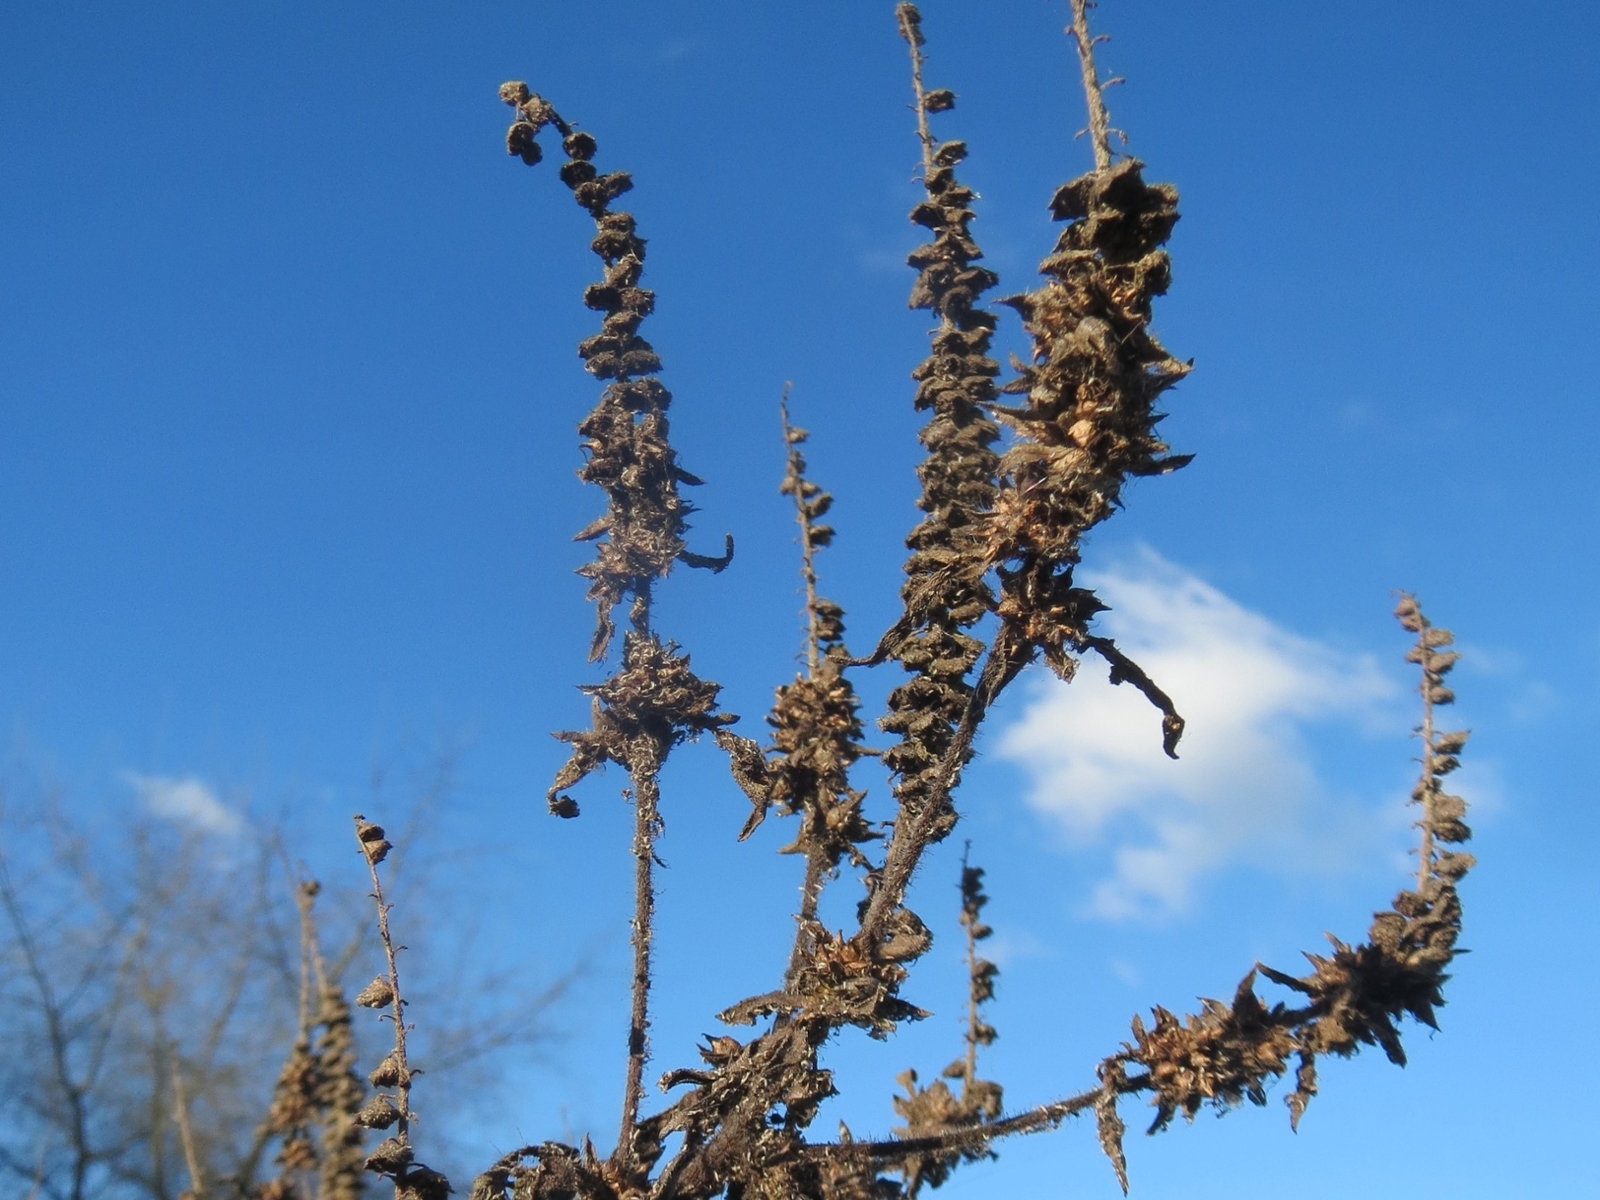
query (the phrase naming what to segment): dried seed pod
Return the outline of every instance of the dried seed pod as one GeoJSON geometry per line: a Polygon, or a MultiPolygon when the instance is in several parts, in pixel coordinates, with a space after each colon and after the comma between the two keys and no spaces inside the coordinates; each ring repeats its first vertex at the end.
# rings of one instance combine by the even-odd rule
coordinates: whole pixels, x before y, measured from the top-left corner
{"type": "Polygon", "coordinates": [[[378,976],[357,994],[355,1002],[362,1007],[381,1009],[390,1006],[394,999],[394,991],[387,976],[378,976]]]}
{"type": "Polygon", "coordinates": [[[365,1160],[365,1169],[374,1173],[392,1176],[398,1175],[402,1171],[413,1161],[414,1153],[411,1147],[397,1138],[390,1137],[381,1142],[365,1160]]]}
{"type": "Polygon", "coordinates": [[[371,1098],[356,1114],[356,1123],[364,1127],[381,1130],[390,1127],[399,1119],[399,1112],[389,1097],[384,1095],[378,1095],[371,1098]]]}
{"type": "Polygon", "coordinates": [[[374,1070],[367,1076],[372,1087],[381,1088],[395,1087],[409,1081],[410,1074],[403,1065],[397,1052],[391,1050],[374,1070]]]}
{"type": "Polygon", "coordinates": [[[367,860],[374,865],[382,863],[393,846],[386,840],[384,828],[376,824],[365,822],[363,818],[357,817],[357,835],[360,847],[367,860]]]}
{"type": "Polygon", "coordinates": [[[396,1181],[396,1200],[445,1200],[452,1192],[448,1179],[442,1174],[427,1167],[418,1165],[410,1167],[396,1181]]]}

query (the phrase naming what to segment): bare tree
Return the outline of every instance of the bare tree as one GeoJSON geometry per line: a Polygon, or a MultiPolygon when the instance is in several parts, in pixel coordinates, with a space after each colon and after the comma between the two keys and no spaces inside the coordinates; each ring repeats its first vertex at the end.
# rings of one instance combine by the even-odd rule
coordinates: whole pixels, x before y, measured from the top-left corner
{"type": "MultiPolygon", "coordinates": [[[[334,888],[312,912],[321,888],[287,852],[280,832],[241,821],[220,831],[132,811],[119,813],[115,825],[72,815],[70,805],[56,798],[0,808],[0,1005],[0,1035],[11,1050],[0,1063],[0,1171],[10,1192],[58,1200],[170,1200],[199,1196],[230,1200],[249,1195],[347,1200],[362,1193],[363,1131],[353,1116],[366,1097],[345,983],[379,952],[356,887],[334,888]]],[[[443,1081],[493,1069],[495,1056],[550,1036],[541,1015],[560,999],[576,972],[536,982],[530,964],[503,964],[498,978],[452,970],[454,962],[435,958],[437,986],[425,995],[440,1018],[430,1028],[430,1066],[443,1081]],[[508,978],[526,1003],[515,1014],[475,999],[508,978]]],[[[430,808],[450,787],[450,760],[442,759],[407,787],[414,825],[426,826],[430,808]]],[[[425,863],[412,860],[401,894],[451,907],[425,863]]]]}
{"type": "Polygon", "coordinates": [[[238,1172],[262,1108],[262,1081],[294,1027],[293,963],[283,960],[284,891],[273,845],[267,839],[227,837],[140,816],[121,822],[114,840],[67,818],[57,804],[31,816],[8,812],[7,851],[0,859],[0,902],[3,906],[7,1042],[16,1048],[3,1065],[10,1116],[0,1137],[0,1167],[45,1195],[70,1200],[123,1195],[169,1199],[238,1172]]]}

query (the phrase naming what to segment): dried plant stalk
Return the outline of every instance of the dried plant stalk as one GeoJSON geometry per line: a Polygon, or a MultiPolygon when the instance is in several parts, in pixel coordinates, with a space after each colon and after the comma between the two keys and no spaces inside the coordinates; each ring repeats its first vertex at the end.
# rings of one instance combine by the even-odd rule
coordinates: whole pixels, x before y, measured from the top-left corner
{"type": "Polygon", "coordinates": [[[499,95],[517,114],[507,134],[507,150],[531,166],[543,158],[537,135],[548,125],[559,130],[566,159],[560,177],[596,224],[592,249],[604,265],[603,280],[585,290],[584,304],[605,314],[600,334],[581,342],[578,351],[591,375],[610,380],[596,409],[579,425],[588,459],[579,476],[607,492],[608,513],[576,535],[579,540],[598,540],[595,561],[583,568],[598,615],[590,659],[603,658],[613,635],[612,609],[629,596],[631,629],[625,636],[621,667],[606,682],[586,689],[593,698],[593,729],[559,734],[574,750],[547,793],[551,811],[566,818],[578,815],[577,803],[562,793],[608,761],[629,773],[634,810],[635,907],[632,925],[633,966],[627,1062],[619,1141],[610,1165],[620,1176],[637,1182],[659,1153],[637,1124],[647,1058],[656,843],[662,829],[658,777],[671,749],[686,738],[718,729],[738,719],[715,711],[718,686],[696,678],[674,646],[662,643],[650,627],[652,585],[678,562],[719,572],[731,562],[734,543],[729,535],[721,558],[693,554],[683,539],[690,510],[678,487],[701,482],[679,466],[669,441],[666,411],[672,397],[656,376],[661,360],[637,331],[654,306],[654,294],[640,287],[646,248],[631,213],[611,211],[610,203],[633,187],[624,171],[601,175],[591,162],[599,146],[590,134],[577,131],[522,82],[503,84],[499,95]]]}
{"type": "MultiPolygon", "coordinates": [[[[397,1200],[445,1200],[451,1190],[447,1177],[416,1161],[410,1133],[415,1114],[409,1099],[416,1070],[409,1059],[407,1043],[408,1026],[398,964],[398,953],[405,948],[394,943],[388,920],[392,906],[385,900],[379,868],[392,847],[383,828],[359,815],[354,817],[357,844],[369,869],[378,932],[386,969],[356,997],[358,1005],[383,1010],[393,1026],[394,1046],[367,1078],[373,1088],[384,1089],[359,1108],[351,1122],[352,1129],[362,1126],[387,1129],[392,1124],[393,1132],[364,1159],[364,1170],[393,1180],[397,1200]]],[[[349,1027],[348,1007],[343,1008],[345,1029],[349,1027]]]]}
{"type": "Polygon", "coordinates": [[[592,374],[612,382],[584,424],[585,478],[607,491],[607,514],[579,536],[603,540],[585,573],[597,608],[596,659],[612,641],[612,609],[632,601],[618,670],[591,687],[592,728],[558,735],[573,748],[547,796],[557,816],[578,815],[568,790],[609,762],[627,770],[635,812],[634,972],[622,1119],[614,1152],[549,1143],[513,1150],[475,1180],[472,1200],[706,1200],[722,1193],[745,1200],[894,1200],[940,1184],[960,1164],[990,1156],[999,1138],[1053,1128],[1074,1114],[1093,1112],[1100,1144],[1126,1190],[1122,1097],[1149,1094],[1156,1131],[1208,1104],[1264,1103],[1267,1085],[1294,1069],[1290,1121],[1297,1124],[1316,1088],[1317,1059],[1377,1044],[1400,1063],[1399,1022],[1408,1015],[1431,1025],[1460,925],[1455,885],[1472,860],[1440,846],[1464,840],[1463,803],[1439,788],[1466,736],[1434,732],[1431,706],[1448,702],[1449,634],[1431,628],[1408,596],[1398,615],[1418,636],[1425,708],[1419,884],[1374,920],[1367,943],[1311,958],[1312,974],[1298,978],[1257,964],[1227,1003],[1210,1001],[1184,1019],[1160,1009],[1097,1067],[1094,1088],[1006,1116],[1000,1086],[978,1076],[978,1054],[996,1035],[983,1016],[998,970],[981,956],[984,872],[962,860],[962,921],[967,941],[968,996],[963,1053],[926,1087],[909,1071],[893,1107],[904,1123],[889,1140],[810,1141],[806,1133],[834,1086],[819,1052],[844,1027],[882,1038],[923,1013],[900,990],[933,936],[904,900],[916,868],[958,821],[953,795],[981,724],[1004,689],[1036,658],[1070,681],[1080,655],[1094,651],[1160,711],[1163,748],[1174,757],[1184,723],[1169,695],[1092,624],[1103,603],[1074,580],[1085,536],[1119,508],[1127,479],[1169,473],[1188,462],[1155,437],[1157,399],[1188,372],[1151,333],[1152,306],[1171,281],[1165,243],[1177,218],[1175,189],[1145,182],[1137,160],[1116,160],[1084,0],[1072,0],[1072,25],[1089,112],[1095,169],[1058,189],[1050,209],[1067,227],[1041,266],[1042,286],[1006,301],[1022,315],[1033,353],[1003,388],[989,348],[996,321],[979,301],[996,282],[970,233],[975,195],[955,177],[966,145],[935,140],[929,117],[954,108],[953,92],[927,89],[921,13],[909,2],[894,9],[910,55],[924,197],[911,214],[933,237],[909,257],[918,273],[910,304],[936,314],[930,354],[916,370],[916,408],[926,412],[920,522],[909,538],[900,616],[867,660],[853,660],[844,644],[843,609],[821,596],[816,553],[831,542],[830,495],[807,475],[805,439],[780,400],[787,464],[780,490],[796,504],[806,619],[802,672],[776,692],[767,745],[731,733],[716,694],[650,626],[651,589],[678,561],[720,570],[728,561],[689,554],[680,485],[691,483],[667,441],[666,394],[654,350],[637,335],[654,297],[639,287],[645,250],[632,216],[609,208],[632,181],[594,168],[595,143],[520,82],[500,89],[515,112],[506,147],[530,165],[542,158],[537,135],[551,125],[563,136],[563,180],[594,219],[605,275],[584,300],[605,315],[601,333],[578,348],[592,374]],[[709,1035],[697,1066],[668,1071],[659,1084],[676,1097],[657,1113],[643,1113],[660,769],[674,746],[708,731],[729,755],[735,779],[753,804],[741,842],[772,812],[798,820],[788,852],[805,856],[794,943],[778,989],[731,1004],[718,1018],[752,1030],[748,1039],[709,1035]],[[868,754],[850,669],[894,661],[908,674],[879,725],[897,740],[884,753],[896,811],[880,859],[850,772],[868,754]],[[854,930],[831,931],[818,919],[820,891],[848,864],[865,886],[854,930]],[[1258,975],[1291,990],[1297,1002],[1266,1003],[1255,994],[1258,975]],[[1001,424],[1014,435],[997,453],[1001,424]]]}

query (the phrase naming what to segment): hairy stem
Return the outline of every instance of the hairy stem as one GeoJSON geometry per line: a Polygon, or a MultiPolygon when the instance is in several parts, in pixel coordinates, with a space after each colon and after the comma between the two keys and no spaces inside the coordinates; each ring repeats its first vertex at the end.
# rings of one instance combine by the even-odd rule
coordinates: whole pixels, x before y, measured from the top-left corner
{"type": "Polygon", "coordinates": [[[1424,642],[1429,626],[1425,623],[1418,639],[1421,677],[1420,690],[1423,701],[1423,720],[1421,728],[1421,738],[1423,745],[1422,776],[1423,816],[1421,822],[1421,840],[1419,848],[1418,891],[1426,887],[1434,866],[1434,843],[1432,825],[1431,797],[1436,793],[1429,785],[1433,782],[1434,710],[1431,682],[1428,677],[1429,649],[1424,642]]]}
{"type": "Polygon", "coordinates": [[[1110,131],[1109,118],[1103,96],[1103,86],[1099,78],[1092,49],[1104,36],[1090,36],[1086,12],[1092,0],[1070,0],[1072,11],[1072,24],[1067,28],[1076,43],[1088,108],[1089,130],[1097,170],[1104,171],[1111,167],[1110,131]]]}
{"type": "Polygon", "coordinates": [[[635,806],[633,852],[635,859],[635,909],[632,921],[633,964],[627,1062],[620,1129],[613,1160],[620,1166],[633,1162],[633,1138],[643,1091],[643,1071],[648,1058],[649,1001],[655,900],[653,880],[656,838],[659,833],[659,785],[656,764],[649,761],[631,772],[635,806]]]}
{"type": "Polygon", "coordinates": [[[795,919],[797,927],[793,946],[785,974],[785,991],[791,989],[798,973],[804,965],[807,955],[808,928],[816,918],[826,867],[821,849],[813,848],[807,852],[805,873],[801,889],[801,904],[795,919]]]}
{"type": "Polygon", "coordinates": [[[934,154],[937,144],[931,132],[926,106],[926,94],[922,72],[924,57],[921,50],[922,39],[914,7],[900,5],[896,14],[902,36],[908,44],[912,67],[912,75],[919,140],[922,152],[924,178],[930,176],[935,169],[934,154]]]}
{"type": "MultiPolygon", "coordinates": [[[[984,1147],[1002,1137],[1035,1133],[1056,1127],[1068,1118],[1092,1109],[1103,1092],[1098,1088],[1062,1100],[1041,1105],[1014,1115],[978,1125],[956,1127],[936,1134],[913,1138],[812,1144],[806,1148],[806,1156],[839,1160],[871,1160],[885,1162],[984,1147]]],[[[1144,1091],[1152,1086],[1148,1075],[1129,1078],[1118,1090],[1124,1095],[1144,1091]]]]}
{"type": "Polygon", "coordinates": [[[989,650],[977,684],[968,697],[966,706],[947,749],[933,774],[925,803],[914,812],[902,811],[886,854],[879,881],[861,923],[861,933],[870,939],[879,935],[884,922],[902,902],[921,857],[929,843],[929,834],[944,816],[964,765],[970,758],[973,739],[990,706],[1026,663],[1014,654],[1003,632],[989,650]]]}
{"type": "MultiPolygon", "coordinates": [[[[385,902],[377,862],[365,843],[361,842],[363,857],[368,863],[377,915],[377,924],[381,943],[384,951],[391,994],[391,1019],[394,1026],[395,1040],[394,1054],[398,1065],[398,1079],[395,1102],[398,1113],[394,1135],[403,1144],[408,1141],[410,1120],[409,1094],[411,1083],[406,1041],[407,1028],[397,962],[397,949],[392,939],[388,919],[391,906],[385,902]]],[[[358,815],[355,819],[359,830],[365,820],[358,815]]]]}
{"type": "MultiPolygon", "coordinates": [[[[814,679],[820,663],[820,635],[816,571],[814,563],[815,551],[811,521],[803,488],[796,486],[792,493],[797,511],[797,522],[800,528],[802,559],[801,572],[805,590],[807,619],[807,679],[814,679]]],[[[789,417],[787,400],[792,386],[786,382],[780,401],[780,414],[791,474],[799,479],[803,474],[803,462],[789,417]]]]}

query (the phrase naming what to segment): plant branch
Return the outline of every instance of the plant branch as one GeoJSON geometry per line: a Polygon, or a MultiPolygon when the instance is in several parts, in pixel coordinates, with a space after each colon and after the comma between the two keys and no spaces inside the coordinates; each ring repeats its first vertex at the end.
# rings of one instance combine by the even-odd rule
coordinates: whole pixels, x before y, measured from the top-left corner
{"type": "Polygon", "coordinates": [[[635,814],[633,852],[635,859],[635,905],[632,927],[633,960],[628,1050],[621,1123],[613,1161],[619,1168],[636,1165],[633,1143],[643,1091],[643,1071],[649,1056],[649,1003],[655,898],[653,872],[656,859],[655,842],[660,830],[658,764],[649,759],[630,772],[633,787],[635,814]]]}
{"type": "Polygon", "coordinates": [[[931,132],[928,116],[927,95],[923,80],[924,57],[921,48],[925,40],[920,30],[920,15],[914,5],[903,3],[896,8],[896,17],[903,39],[907,42],[912,66],[912,76],[918,137],[921,148],[924,179],[930,178],[935,170],[935,154],[937,143],[931,132]]]}
{"type": "Polygon", "coordinates": [[[1103,86],[1099,79],[1093,52],[1094,45],[1105,38],[1091,36],[1088,25],[1087,12],[1093,0],[1070,0],[1072,11],[1072,22],[1067,31],[1073,38],[1077,49],[1088,110],[1090,135],[1097,170],[1106,171],[1111,165],[1110,130],[1109,118],[1103,96],[1103,86]]]}
{"type": "Polygon", "coordinates": [[[355,815],[355,820],[359,847],[368,866],[373,889],[371,894],[376,906],[377,927],[385,958],[389,991],[390,1018],[394,1026],[395,1104],[398,1114],[395,1137],[403,1145],[408,1144],[411,1115],[409,1096],[412,1080],[408,1062],[406,1037],[408,1028],[405,1019],[397,956],[399,950],[392,938],[389,923],[390,906],[385,900],[378,867],[390,848],[381,828],[367,823],[363,815],[355,815]]]}
{"type": "Polygon", "coordinates": [[[798,446],[805,435],[793,427],[789,418],[788,399],[792,384],[786,383],[780,398],[780,414],[786,450],[788,470],[785,482],[795,503],[800,534],[802,561],[801,572],[805,590],[805,604],[807,616],[807,679],[814,679],[819,666],[820,622],[817,604],[817,578],[814,562],[813,524],[803,484],[805,465],[798,446]]]}

